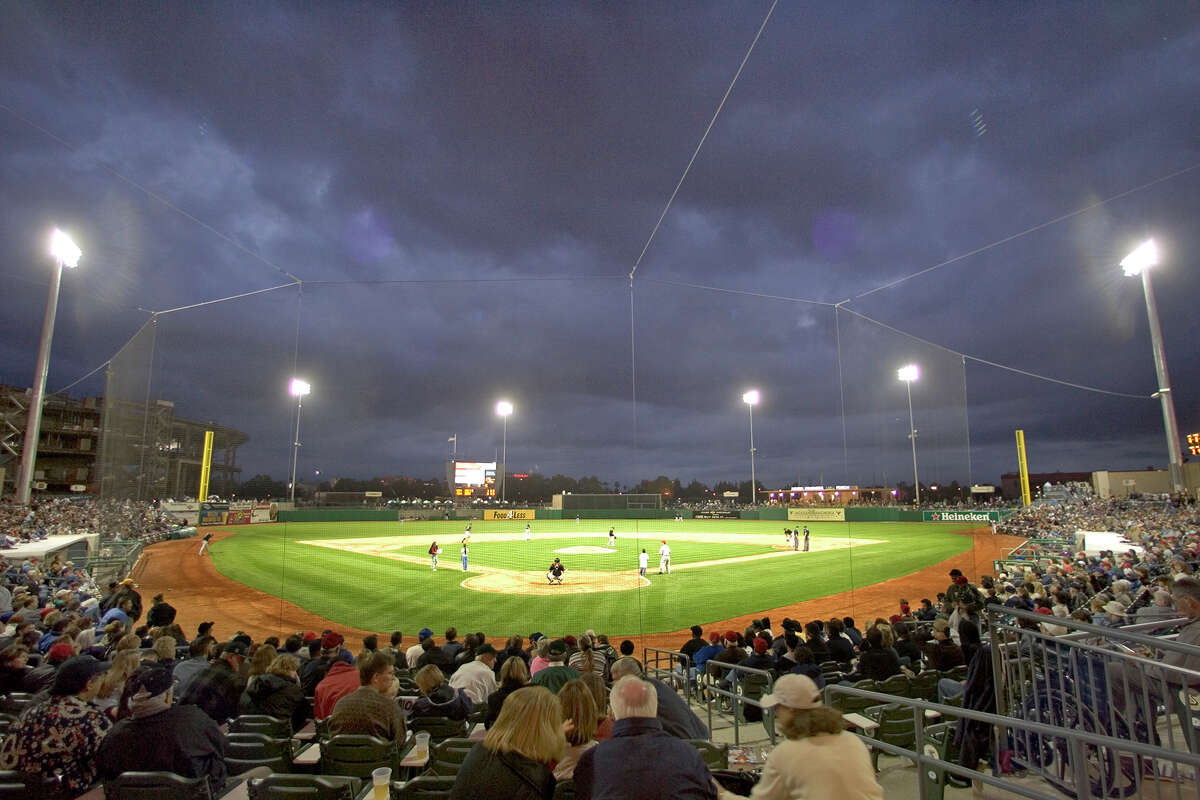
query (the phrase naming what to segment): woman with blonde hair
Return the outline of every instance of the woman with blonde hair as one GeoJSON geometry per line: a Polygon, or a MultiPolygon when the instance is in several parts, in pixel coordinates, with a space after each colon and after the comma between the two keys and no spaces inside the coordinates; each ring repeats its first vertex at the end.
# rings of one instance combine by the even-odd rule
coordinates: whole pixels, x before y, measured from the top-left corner
{"type": "Polygon", "coordinates": [[[117,653],[112,660],[110,669],[105,673],[96,696],[91,702],[102,710],[112,709],[119,705],[126,682],[141,666],[140,652],[136,649],[126,649],[117,653]]]}
{"type": "Polygon", "coordinates": [[[530,686],[517,690],[506,700],[498,718],[483,740],[475,745],[463,761],[450,794],[451,800],[489,800],[500,797],[516,800],[550,800],[554,794],[556,780],[550,766],[562,759],[566,748],[561,708],[558,698],[545,687],[530,686]]]}
{"type": "Polygon", "coordinates": [[[845,730],[841,713],[823,704],[819,690],[811,679],[802,675],[788,674],[775,681],[773,692],[759,700],[764,707],[775,707],[776,724],[786,739],[772,750],[763,769],[762,777],[751,793],[752,800],[790,800],[795,797],[813,800],[883,800],[884,794],[876,779],[867,747],[853,734],[845,730]]]}
{"type": "Polygon", "coordinates": [[[531,678],[543,669],[549,667],[549,653],[550,637],[546,636],[539,639],[535,651],[536,655],[531,660],[528,666],[529,673],[531,678]]]}
{"type": "Polygon", "coordinates": [[[583,680],[572,680],[563,685],[558,694],[558,699],[561,706],[564,720],[570,724],[564,725],[567,747],[564,755],[554,767],[554,777],[559,781],[570,780],[573,776],[576,764],[582,754],[598,744],[596,738],[599,722],[599,714],[592,690],[583,680]]]}
{"type": "Polygon", "coordinates": [[[154,639],[150,654],[145,658],[146,664],[173,671],[175,664],[176,642],[172,636],[163,635],[154,639]]]}
{"type": "Polygon", "coordinates": [[[275,656],[264,673],[257,676],[249,685],[241,697],[239,708],[243,713],[260,714],[291,720],[293,731],[303,728],[311,710],[310,706],[302,691],[298,675],[299,661],[295,656],[284,654],[275,656]]]}
{"type": "Polygon", "coordinates": [[[258,646],[255,650],[250,659],[249,677],[249,682],[253,683],[254,679],[268,672],[269,667],[278,655],[276,648],[271,645],[265,643],[258,646]]]}
{"type": "Polygon", "coordinates": [[[426,664],[412,678],[421,693],[413,705],[409,717],[446,717],[453,720],[466,720],[473,708],[473,703],[463,690],[452,687],[446,682],[444,673],[435,664],[426,664]]]}

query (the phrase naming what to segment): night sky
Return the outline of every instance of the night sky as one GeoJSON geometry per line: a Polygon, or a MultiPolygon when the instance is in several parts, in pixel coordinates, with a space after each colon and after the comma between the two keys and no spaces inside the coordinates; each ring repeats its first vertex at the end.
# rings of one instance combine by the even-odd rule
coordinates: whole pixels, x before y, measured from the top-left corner
{"type": "Polygon", "coordinates": [[[1142,288],[1117,265],[1141,241],[1155,236],[1163,256],[1153,275],[1182,434],[1200,429],[1196,297],[1200,282],[1200,10],[1195,3],[798,3],[735,3],[5,3],[0,9],[0,383],[30,384],[49,277],[48,231],[65,228],[84,250],[79,269],[64,275],[48,389],[102,395],[105,364],[155,313],[279,286],[283,289],[157,316],[151,390],[185,416],[245,430],[244,473],[287,477],[295,409],[285,387],[294,371],[314,384],[302,414],[300,477],[441,476],[454,434],[460,459],[492,460],[504,444],[495,400],[513,400],[507,435],[509,469],[633,482],[663,474],[686,482],[749,479],[748,388],[763,392],[753,418],[758,478],[768,486],[912,481],[907,399],[895,369],[911,361],[923,369],[911,392],[922,481],[994,482],[1016,467],[1013,429],[1025,429],[1032,471],[1166,467],[1166,451],[1142,288]],[[657,230],[656,226],[761,26],[763,30],[657,230]]]}

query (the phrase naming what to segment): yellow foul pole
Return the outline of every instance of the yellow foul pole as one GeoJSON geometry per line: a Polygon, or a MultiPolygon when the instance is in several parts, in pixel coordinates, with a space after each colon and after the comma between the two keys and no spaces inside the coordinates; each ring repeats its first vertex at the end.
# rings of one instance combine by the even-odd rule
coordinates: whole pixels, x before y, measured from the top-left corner
{"type": "Polygon", "coordinates": [[[1030,505],[1031,501],[1026,453],[1023,430],[1015,430],[1018,457],[1022,505],[1026,507],[1030,505]]]}

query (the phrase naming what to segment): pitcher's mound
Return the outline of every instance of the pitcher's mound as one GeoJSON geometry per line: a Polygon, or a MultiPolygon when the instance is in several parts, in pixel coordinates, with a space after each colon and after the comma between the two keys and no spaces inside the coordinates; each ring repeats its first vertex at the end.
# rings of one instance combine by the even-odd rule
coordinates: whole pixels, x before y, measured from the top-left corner
{"type": "Polygon", "coordinates": [[[464,580],[461,585],[474,590],[507,594],[570,594],[621,591],[635,589],[651,582],[635,573],[618,573],[568,570],[561,585],[549,585],[543,572],[501,572],[475,575],[464,580]]]}

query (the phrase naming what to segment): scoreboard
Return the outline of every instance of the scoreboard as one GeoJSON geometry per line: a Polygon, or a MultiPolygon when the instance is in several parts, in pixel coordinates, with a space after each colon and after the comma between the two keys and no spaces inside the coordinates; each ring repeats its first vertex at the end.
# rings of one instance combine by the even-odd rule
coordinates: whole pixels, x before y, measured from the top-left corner
{"type": "Polygon", "coordinates": [[[1190,433],[1186,438],[1190,455],[1196,456],[1200,456],[1200,433],[1190,433]]]}
{"type": "Polygon", "coordinates": [[[495,486],[496,480],[497,462],[468,462],[454,462],[454,493],[456,497],[493,497],[497,494],[495,486]]]}

